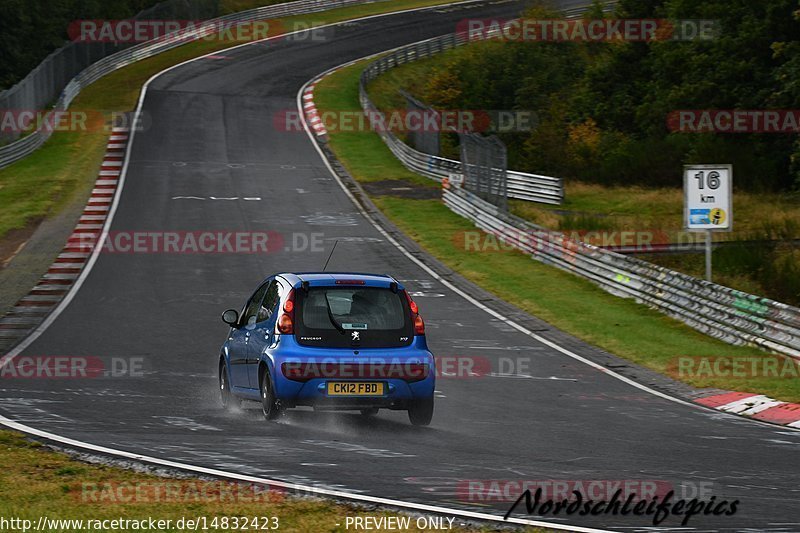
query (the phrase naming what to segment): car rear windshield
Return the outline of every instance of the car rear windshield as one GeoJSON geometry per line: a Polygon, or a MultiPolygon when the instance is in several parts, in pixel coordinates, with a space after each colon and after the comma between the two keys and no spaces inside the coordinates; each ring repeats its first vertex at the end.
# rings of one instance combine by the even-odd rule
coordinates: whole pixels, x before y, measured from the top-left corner
{"type": "Polygon", "coordinates": [[[373,348],[401,347],[409,345],[413,339],[413,325],[407,300],[402,291],[394,292],[389,289],[374,287],[310,287],[307,293],[301,290],[297,291],[296,328],[295,334],[298,342],[303,345],[320,347],[373,348]]]}

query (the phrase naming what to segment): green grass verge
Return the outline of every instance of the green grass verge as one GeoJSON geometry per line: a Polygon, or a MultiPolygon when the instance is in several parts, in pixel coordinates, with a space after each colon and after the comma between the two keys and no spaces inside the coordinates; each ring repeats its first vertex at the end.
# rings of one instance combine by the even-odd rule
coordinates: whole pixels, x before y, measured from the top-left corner
{"type": "MultiPolygon", "coordinates": [[[[275,530],[285,532],[345,532],[345,517],[386,517],[399,515],[392,513],[360,509],[317,499],[302,499],[244,484],[233,486],[222,482],[158,477],[112,467],[87,464],[72,459],[67,455],[49,450],[38,443],[29,441],[16,432],[0,431],[0,517],[6,520],[14,518],[29,520],[36,525],[40,517],[63,520],[74,519],[89,520],[142,519],[171,520],[172,526],[160,531],[187,531],[193,527],[176,528],[178,519],[205,517],[209,526],[215,517],[277,517],[279,527],[275,530]]],[[[134,527],[115,527],[109,524],[102,528],[78,527],[48,527],[47,531],[84,531],[92,529],[106,531],[133,531],[134,527]]],[[[452,531],[458,533],[491,531],[487,528],[455,527],[452,531]]],[[[411,517],[409,532],[425,531],[415,527],[415,518],[411,517]]],[[[220,531],[234,531],[233,526],[214,528],[220,531]]],[[[260,528],[248,527],[251,531],[260,528]]]]}
{"type": "MultiPolygon", "coordinates": [[[[85,112],[89,115],[91,124],[85,131],[55,132],[44,146],[28,157],[0,171],[0,237],[5,237],[10,230],[23,228],[56,212],[76,194],[88,195],[90,185],[95,179],[100,166],[109,134],[103,126],[113,112],[129,111],[133,109],[142,86],[148,78],[167,67],[198,56],[227,48],[240,43],[235,41],[204,40],[193,42],[121,69],[101,79],[82,91],[70,107],[70,111],[85,112]]],[[[287,17],[270,26],[290,31],[296,27],[317,26],[370,15],[447,3],[442,0],[394,0],[394,1],[360,5],[302,16],[287,17]]],[[[258,0],[227,0],[222,4],[225,11],[236,11],[278,2],[258,0]]]]}
{"type": "MultiPolygon", "coordinates": [[[[594,345],[648,368],[677,377],[695,386],[763,393],[787,401],[800,401],[800,379],[761,377],[749,379],[701,376],[675,376],[671,370],[679,357],[745,357],[762,358],[767,355],[755,348],[731,346],[706,336],[643,305],[612,296],[586,280],[538,262],[517,251],[490,251],[482,253],[466,250],[461,235],[476,230],[472,223],[454,214],[440,200],[418,200],[380,195],[372,199],[398,227],[418,242],[428,252],[459,273],[505,300],[594,345]]],[[[330,146],[356,180],[366,182],[390,178],[417,183],[419,178],[403,168],[376,134],[370,132],[354,133],[329,132],[330,146]]],[[[319,83],[314,94],[320,112],[358,110],[358,78],[366,63],[362,62],[334,73],[319,83]]]]}

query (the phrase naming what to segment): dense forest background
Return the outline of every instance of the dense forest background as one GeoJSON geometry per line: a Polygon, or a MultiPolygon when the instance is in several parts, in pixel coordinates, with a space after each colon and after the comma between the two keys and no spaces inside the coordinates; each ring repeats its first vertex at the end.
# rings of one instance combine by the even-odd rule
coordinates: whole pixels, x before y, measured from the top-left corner
{"type": "Polygon", "coordinates": [[[161,0],[1,0],[0,6],[0,89],[7,89],[22,79],[50,53],[63,45],[68,39],[67,29],[71,21],[81,19],[109,19],[113,20],[129,18],[143,10],[159,2],[161,0]]]}
{"type": "MultiPolygon", "coordinates": [[[[441,109],[509,109],[534,110],[540,122],[534,132],[501,134],[509,149],[509,167],[608,185],[631,185],[676,186],[676,170],[689,163],[733,163],[736,185],[739,190],[780,192],[800,189],[800,137],[796,134],[774,133],[748,134],[675,133],[667,127],[667,118],[674,110],[711,109],[800,109],[800,4],[795,0],[620,0],[614,16],[623,18],[714,19],[721,31],[716,39],[705,41],[610,42],[606,43],[485,42],[453,52],[445,68],[439,69],[412,91],[423,100],[441,109]]],[[[560,18],[559,13],[545,6],[534,7],[524,15],[533,18],[560,18]]],[[[599,2],[585,18],[604,17],[599,2]]]]}
{"type": "Polygon", "coordinates": [[[0,4],[0,68],[0,88],[8,88],[23,78],[50,53],[64,44],[69,38],[67,32],[70,22],[79,19],[121,19],[128,18],[157,3],[160,0],[3,0],[0,4]]]}

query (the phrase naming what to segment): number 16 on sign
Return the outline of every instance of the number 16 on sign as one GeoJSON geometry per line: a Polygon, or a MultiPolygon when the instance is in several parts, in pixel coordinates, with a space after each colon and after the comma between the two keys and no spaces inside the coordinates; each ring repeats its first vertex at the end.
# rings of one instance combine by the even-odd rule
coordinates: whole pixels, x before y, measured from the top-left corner
{"type": "Polygon", "coordinates": [[[711,235],[713,231],[732,231],[732,165],[686,165],[684,169],[684,227],[689,231],[704,231],[706,236],[706,279],[710,282],[712,277],[711,260],[711,235]]]}

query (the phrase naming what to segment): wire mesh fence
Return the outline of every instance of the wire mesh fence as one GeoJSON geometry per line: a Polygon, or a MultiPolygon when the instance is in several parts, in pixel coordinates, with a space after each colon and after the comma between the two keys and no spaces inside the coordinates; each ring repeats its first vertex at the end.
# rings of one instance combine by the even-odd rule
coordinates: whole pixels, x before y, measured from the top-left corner
{"type": "Polygon", "coordinates": [[[495,136],[485,137],[475,133],[459,133],[463,181],[463,187],[479,197],[494,205],[503,211],[507,211],[508,204],[507,187],[507,149],[500,139],[495,136]]]}
{"type": "MultiPolygon", "coordinates": [[[[371,116],[384,116],[369,97],[367,87],[370,82],[397,66],[435,55],[471,42],[464,32],[458,32],[415,43],[399,48],[381,56],[367,65],[360,76],[359,93],[360,102],[364,112],[371,116]]],[[[408,168],[413,171],[439,181],[461,171],[463,166],[460,161],[426,153],[411,147],[389,130],[383,130],[377,132],[393,153],[408,168]]],[[[506,173],[507,181],[504,185],[509,196],[516,199],[558,205],[564,201],[564,186],[560,178],[511,170],[506,173]]]]}
{"type": "Polygon", "coordinates": [[[409,114],[416,115],[421,121],[434,124],[434,127],[424,128],[410,128],[406,135],[406,139],[408,144],[418,151],[427,154],[436,156],[440,155],[440,132],[437,126],[440,122],[440,114],[432,107],[420,101],[404,91],[399,91],[407,103],[407,110],[409,114]]]}

